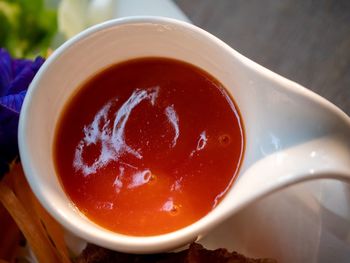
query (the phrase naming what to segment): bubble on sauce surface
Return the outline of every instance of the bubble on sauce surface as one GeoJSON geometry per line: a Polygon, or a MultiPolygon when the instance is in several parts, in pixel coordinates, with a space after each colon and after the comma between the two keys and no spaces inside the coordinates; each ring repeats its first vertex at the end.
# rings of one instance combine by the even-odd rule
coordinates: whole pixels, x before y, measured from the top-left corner
{"type": "Polygon", "coordinates": [[[204,149],[207,143],[208,139],[206,133],[206,131],[203,131],[200,135],[200,139],[198,141],[196,150],[199,151],[204,149]]]}
{"type": "Polygon", "coordinates": [[[163,205],[161,209],[161,211],[167,212],[172,215],[174,215],[178,214],[180,209],[181,205],[175,204],[172,198],[169,198],[163,205]]]}
{"type": "Polygon", "coordinates": [[[206,147],[208,140],[208,138],[205,130],[201,132],[199,136],[199,140],[198,138],[196,149],[191,151],[190,156],[191,157],[193,157],[194,154],[202,150],[206,147]]]}
{"type": "Polygon", "coordinates": [[[222,134],[224,135],[220,135],[218,139],[218,140],[220,144],[221,145],[223,146],[227,146],[231,143],[231,139],[230,135],[226,134],[222,134]]]}
{"type": "Polygon", "coordinates": [[[144,169],[146,170],[135,172],[132,176],[132,180],[130,184],[128,185],[128,189],[132,189],[138,187],[139,187],[155,179],[155,177],[154,177],[149,169],[144,169]]]}

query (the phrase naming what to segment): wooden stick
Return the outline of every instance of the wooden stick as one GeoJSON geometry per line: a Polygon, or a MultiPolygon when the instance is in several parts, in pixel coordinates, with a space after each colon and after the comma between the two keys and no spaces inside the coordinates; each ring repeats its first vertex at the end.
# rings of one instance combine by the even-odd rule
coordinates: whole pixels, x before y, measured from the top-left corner
{"type": "Polygon", "coordinates": [[[28,204],[25,208],[27,208],[28,215],[29,213],[40,227],[43,233],[50,239],[52,244],[53,244],[52,248],[58,255],[62,263],[71,263],[68,250],[65,243],[64,236],[64,231],[61,225],[51,217],[41,205],[31,190],[24,175],[23,170],[21,165],[17,165],[12,168],[13,178],[13,189],[20,202],[28,204]]]}
{"type": "Polygon", "coordinates": [[[39,262],[46,262],[59,263],[60,261],[56,254],[52,249],[50,245],[50,242],[46,236],[42,232],[38,224],[29,214],[20,202],[16,196],[13,192],[7,185],[0,181],[0,201],[15,221],[17,225],[20,229],[27,240],[39,262]]]}

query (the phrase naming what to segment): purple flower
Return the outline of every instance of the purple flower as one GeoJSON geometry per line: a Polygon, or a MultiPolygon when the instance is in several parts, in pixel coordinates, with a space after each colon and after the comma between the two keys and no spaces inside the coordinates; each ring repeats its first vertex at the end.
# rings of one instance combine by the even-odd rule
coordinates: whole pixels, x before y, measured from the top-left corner
{"type": "Polygon", "coordinates": [[[39,56],[33,61],[25,59],[13,59],[5,49],[0,48],[0,178],[8,169],[8,165],[18,154],[18,147],[17,136],[19,113],[28,87],[36,73],[45,60],[39,56]]]}

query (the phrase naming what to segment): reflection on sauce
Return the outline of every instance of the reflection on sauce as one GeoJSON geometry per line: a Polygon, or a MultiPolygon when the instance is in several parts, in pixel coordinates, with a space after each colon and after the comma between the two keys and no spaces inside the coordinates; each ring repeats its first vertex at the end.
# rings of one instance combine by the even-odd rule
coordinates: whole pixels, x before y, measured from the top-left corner
{"type": "Polygon", "coordinates": [[[111,119],[108,118],[109,112],[114,102],[118,102],[118,99],[110,101],[105,105],[102,108],[95,116],[93,122],[86,126],[85,125],[83,130],[84,134],[84,137],[76,147],[73,165],[76,171],[81,171],[86,176],[92,173],[96,173],[97,169],[103,168],[111,161],[117,161],[122,154],[130,154],[141,160],[142,156],[138,151],[128,146],[125,142],[125,126],[132,111],[138,104],[144,100],[149,100],[153,106],[157,97],[159,88],[155,87],[147,90],[136,90],[120,108],[115,115],[113,123],[111,123],[111,119]],[[90,165],[85,162],[82,157],[85,146],[96,145],[97,143],[101,143],[101,151],[99,157],[90,165]]]}
{"type": "Polygon", "coordinates": [[[84,84],[78,94],[71,100],[61,118],[55,139],[54,157],[58,174],[69,197],[84,214],[101,226],[120,233],[139,236],[161,234],[173,231],[190,224],[204,216],[218,204],[230,186],[237,172],[243,152],[243,133],[238,112],[224,88],[213,78],[206,73],[191,65],[174,60],[157,58],[145,58],[118,64],[100,73],[84,84]]]}
{"type": "Polygon", "coordinates": [[[191,157],[197,152],[201,150],[203,150],[207,143],[208,138],[207,140],[206,132],[204,130],[200,135],[198,140],[196,149],[191,152],[190,157],[191,157]]]}
{"type": "Polygon", "coordinates": [[[171,146],[174,147],[175,147],[177,140],[179,136],[179,126],[178,122],[179,122],[177,114],[174,109],[174,106],[172,105],[170,106],[169,106],[165,109],[165,113],[169,121],[172,125],[174,129],[175,133],[171,146]]]}

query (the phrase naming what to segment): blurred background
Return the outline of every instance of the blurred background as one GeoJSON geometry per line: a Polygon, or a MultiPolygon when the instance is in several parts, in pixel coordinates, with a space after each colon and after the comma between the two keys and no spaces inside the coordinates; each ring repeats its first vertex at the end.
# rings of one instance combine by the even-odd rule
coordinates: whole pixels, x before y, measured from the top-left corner
{"type": "Polygon", "coordinates": [[[350,111],[350,0],[344,0],[255,0],[219,0],[215,1],[207,0],[175,0],[176,4],[180,7],[193,23],[214,34],[242,54],[265,67],[310,89],[333,102],[349,115],[350,111]]]}
{"type": "Polygon", "coordinates": [[[256,62],[312,90],[331,101],[348,114],[350,113],[350,0],[344,0],[215,0],[97,0],[0,0],[0,46],[9,48],[13,55],[30,57],[37,53],[43,54],[47,46],[54,48],[58,46],[69,37],[94,24],[113,18],[134,15],[158,15],[171,17],[189,21],[215,35],[227,43],[239,52],[256,62]]]}

